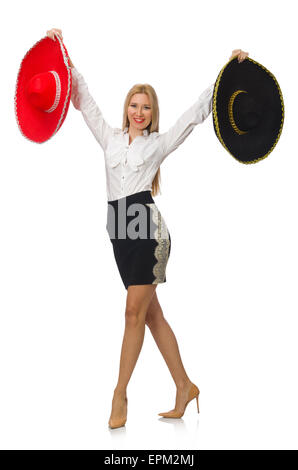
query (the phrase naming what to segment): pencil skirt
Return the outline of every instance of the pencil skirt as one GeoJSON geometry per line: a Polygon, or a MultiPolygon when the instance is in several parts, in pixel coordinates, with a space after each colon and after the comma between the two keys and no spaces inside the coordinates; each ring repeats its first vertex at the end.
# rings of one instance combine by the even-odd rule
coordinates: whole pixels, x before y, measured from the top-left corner
{"type": "Polygon", "coordinates": [[[171,237],[167,226],[149,190],[146,190],[129,195],[116,200],[108,201],[107,222],[106,228],[108,232],[119,273],[126,289],[131,285],[157,284],[166,282],[166,268],[171,249],[171,237]]]}

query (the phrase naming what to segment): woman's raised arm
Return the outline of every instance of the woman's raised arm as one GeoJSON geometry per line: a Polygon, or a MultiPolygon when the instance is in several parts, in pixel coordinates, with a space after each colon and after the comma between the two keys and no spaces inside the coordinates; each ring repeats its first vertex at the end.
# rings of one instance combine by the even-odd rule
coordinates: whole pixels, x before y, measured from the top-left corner
{"type": "MultiPolygon", "coordinates": [[[[69,59],[69,64],[71,68],[72,78],[71,100],[75,108],[76,109],[81,111],[84,119],[94,136],[103,149],[104,150],[106,149],[108,141],[113,132],[113,130],[105,120],[100,109],[91,95],[88,89],[88,87],[83,77],[74,66],[70,58],[69,59]]],[[[54,28],[46,32],[47,36],[56,41],[55,34],[59,36],[63,41],[62,32],[60,29],[54,28]]]]}
{"type": "MultiPolygon", "coordinates": [[[[170,129],[166,133],[160,134],[161,143],[163,151],[163,154],[161,162],[182,143],[191,132],[196,125],[202,123],[212,111],[212,101],[213,91],[215,83],[213,83],[201,94],[196,102],[186,111],[182,115],[170,129]]],[[[243,62],[248,57],[249,53],[239,49],[234,49],[230,58],[237,57],[239,63],[243,62]]]]}
{"type": "Polygon", "coordinates": [[[104,151],[105,151],[109,140],[113,133],[113,129],[105,120],[101,111],[89,91],[83,76],[78,71],[75,67],[71,67],[72,77],[72,83],[71,100],[75,108],[81,111],[84,119],[94,136],[101,146],[104,151]]]}
{"type": "Polygon", "coordinates": [[[162,161],[179,146],[183,143],[187,136],[191,133],[195,126],[203,122],[211,112],[212,108],[212,98],[214,83],[203,91],[196,102],[186,111],[182,115],[168,131],[160,135],[162,150],[162,161]]]}

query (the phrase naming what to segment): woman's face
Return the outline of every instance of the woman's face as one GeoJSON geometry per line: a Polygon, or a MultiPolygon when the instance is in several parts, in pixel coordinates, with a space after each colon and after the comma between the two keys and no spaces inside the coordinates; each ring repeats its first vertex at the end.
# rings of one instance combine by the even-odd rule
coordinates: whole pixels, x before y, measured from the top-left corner
{"type": "Polygon", "coordinates": [[[131,98],[128,108],[128,117],[130,124],[130,126],[136,130],[144,130],[150,124],[152,117],[152,111],[150,102],[148,94],[142,93],[135,93],[131,98]]]}

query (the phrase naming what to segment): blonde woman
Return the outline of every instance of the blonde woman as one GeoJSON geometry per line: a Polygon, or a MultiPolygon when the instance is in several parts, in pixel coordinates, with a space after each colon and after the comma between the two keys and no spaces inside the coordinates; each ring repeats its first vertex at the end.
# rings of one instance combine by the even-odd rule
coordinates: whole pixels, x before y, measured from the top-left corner
{"type": "MultiPolygon", "coordinates": [[[[203,122],[212,110],[213,83],[199,97],[197,101],[185,112],[167,132],[159,134],[159,107],[156,92],[150,84],[136,84],[129,90],[124,103],[122,128],[112,128],[105,120],[100,110],[90,94],[85,80],[69,59],[73,79],[71,99],[75,108],[81,111],[85,121],[104,152],[105,161],[108,205],[107,214],[107,229],[120,276],[127,291],[125,317],[125,328],[121,353],[118,381],[114,390],[111,413],[109,423],[110,428],[117,428],[125,425],[127,418],[127,387],[141,350],[144,338],[145,324],[149,328],[168,367],[176,386],[176,400],[174,410],[158,414],[168,418],[179,418],[183,416],[186,406],[192,399],[196,398],[199,412],[198,398],[200,391],[188,376],[182,362],[176,338],[162,311],[156,292],[157,285],[166,282],[166,266],[171,252],[171,237],[167,226],[153,198],[159,193],[160,173],[160,166],[164,159],[180,145],[192,131],[196,125],[203,122]]],[[[54,28],[46,32],[48,36],[54,40],[56,34],[63,41],[62,30],[54,28]]],[[[239,49],[233,51],[231,57],[238,56],[238,61],[242,62],[248,54],[239,49]]]]}

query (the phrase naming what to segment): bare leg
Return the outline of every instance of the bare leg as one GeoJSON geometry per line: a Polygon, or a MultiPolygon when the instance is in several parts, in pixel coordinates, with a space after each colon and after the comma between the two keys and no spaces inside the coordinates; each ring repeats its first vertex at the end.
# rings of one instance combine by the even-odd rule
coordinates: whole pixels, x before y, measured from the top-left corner
{"type": "Polygon", "coordinates": [[[188,394],[192,384],[184,368],[180,354],[178,344],[175,336],[170,326],[164,316],[160,305],[158,301],[156,291],[153,296],[146,315],[146,324],[149,328],[158,347],[169,369],[177,388],[176,397],[176,402],[174,410],[178,411],[182,411],[188,398],[188,394]]]}
{"type": "Polygon", "coordinates": [[[116,427],[123,422],[126,417],[127,409],[127,404],[126,389],[141,350],[144,338],[145,330],[145,319],[148,308],[157,285],[141,285],[128,287],[127,296],[125,316],[125,328],[121,352],[118,381],[114,391],[111,414],[109,424],[112,427],[116,427]]]}

